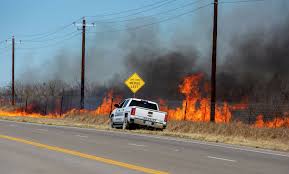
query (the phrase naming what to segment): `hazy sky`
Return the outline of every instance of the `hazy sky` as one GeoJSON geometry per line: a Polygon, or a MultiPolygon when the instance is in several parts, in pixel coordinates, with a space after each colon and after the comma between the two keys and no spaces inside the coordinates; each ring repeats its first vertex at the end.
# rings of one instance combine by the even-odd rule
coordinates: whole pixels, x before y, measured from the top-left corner
{"type": "MultiPolygon", "coordinates": [[[[32,80],[39,74],[47,73],[48,76],[54,76],[54,72],[49,74],[48,68],[52,66],[59,66],[51,61],[57,60],[61,61],[61,67],[58,67],[59,71],[67,68],[71,70],[75,70],[75,80],[77,80],[79,70],[78,65],[70,64],[69,58],[80,61],[81,51],[81,35],[65,41],[60,40],[70,37],[72,32],[77,31],[77,27],[72,25],[48,37],[38,36],[30,36],[41,33],[52,32],[65,25],[69,24],[83,16],[90,16],[107,14],[141,7],[145,5],[145,8],[116,15],[102,17],[87,17],[87,22],[100,21],[120,21],[119,23],[99,24],[97,28],[90,28],[88,32],[117,30],[122,29],[127,25],[126,19],[153,15],[154,20],[140,21],[140,25],[163,19],[167,17],[178,15],[193,10],[214,0],[203,0],[202,2],[184,7],[185,5],[198,0],[123,0],[119,1],[113,0],[0,0],[0,42],[15,35],[17,42],[22,39],[22,44],[17,44],[16,49],[16,79],[29,78],[32,80]],[[156,15],[158,13],[177,8],[180,9],[161,15],[156,15]],[[158,5],[147,6],[158,2],[163,2],[158,5]],[[130,18],[126,16],[133,14],[130,18]],[[34,70],[32,75],[30,70],[34,70]],[[65,55],[66,59],[61,58],[65,55]]],[[[219,35],[220,41],[229,41],[231,36],[242,33],[252,27],[260,26],[265,27],[269,25],[276,25],[285,18],[288,13],[288,0],[268,0],[264,2],[256,2],[248,4],[226,4],[220,5],[220,20],[219,35]]],[[[210,55],[209,49],[210,45],[212,17],[212,6],[209,6],[196,12],[159,25],[160,39],[163,45],[170,45],[174,42],[188,44],[193,44],[197,49],[204,50],[203,55],[210,55]]],[[[88,68],[100,69],[87,77],[103,80],[112,76],[111,70],[108,72],[110,64],[115,64],[116,69],[114,73],[121,70],[120,60],[122,55],[123,46],[118,45],[122,39],[123,32],[88,34],[87,41],[88,57],[97,59],[100,63],[94,65],[92,60],[87,60],[92,65],[88,68]]],[[[8,45],[4,41],[0,45],[0,86],[6,86],[10,81],[11,77],[11,47],[4,49],[8,45]]],[[[223,43],[218,47],[225,53],[229,43],[223,43]]],[[[223,0],[226,1],[235,1],[233,0],[223,0]]]]}

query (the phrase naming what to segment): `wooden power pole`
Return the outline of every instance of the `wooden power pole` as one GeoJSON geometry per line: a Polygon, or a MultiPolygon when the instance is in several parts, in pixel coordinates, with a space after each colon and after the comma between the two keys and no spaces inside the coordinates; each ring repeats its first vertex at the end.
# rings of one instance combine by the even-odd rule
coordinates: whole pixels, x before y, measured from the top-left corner
{"type": "Polygon", "coordinates": [[[82,53],[81,70],[81,94],[80,109],[84,109],[84,98],[85,82],[85,39],[86,21],[87,20],[83,19],[82,28],[82,53]]]}
{"type": "Polygon", "coordinates": [[[94,27],[95,25],[94,23],[90,24],[87,24],[85,18],[83,18],[83,20],[81,24],[75,24],[76,26],[80,26],[82,31],[82,52],[81,69],[81,92],[80,90],[81,94],[80,105],[80,109],[84,109],[85,104],[84,100],[85,96],[85,44],[86,40],[85,42],[86,36],[86,27],[94,27]]]}
{"type": "Polygon", "coordinates": [[[15,70],[14,66],[15,52],[15,39],[13,35],[12,40],[12,90],[11,88],[12,92],[12,104],[14,107],[15,103],[15,93],[14,78],[15,70]]]}
{"type": "Polygon", "coordinates": [[[213,27],[213,35],[212,52],[212,58],[211,75],[211,103],[210,120],[211,122],[215,122],[215,115],[216,97],[216,68],[217,50],[217,42],[218,24],[218,0],[214,0],[214,10],[213,27]]]}

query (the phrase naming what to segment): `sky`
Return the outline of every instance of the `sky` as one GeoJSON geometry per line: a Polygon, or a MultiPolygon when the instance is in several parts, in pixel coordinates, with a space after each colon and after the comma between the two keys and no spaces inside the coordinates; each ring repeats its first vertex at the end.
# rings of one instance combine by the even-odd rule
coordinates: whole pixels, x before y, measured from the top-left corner
{"type": "MultiPolygon", "coordinates": [[[[16,79],[19,80],[23,79],[32,81],[39,74],[47,73],[47,76],[55,76],[54,72],[50,74],[48,68],[59,65],[53,63],[53,61],[60,59],[64,62],[58,68],[60,72],[65,68],[75,69],[76,65],[70,64],[69,58],[62,60],[63,55],[67,56],[71,56],[71,60],[80,60],[81,52],[81,36],[79,35],[65,41],[61,40],[70,37],[72,32],[79,32],[76,26],[72,25],[48,37],[43,37],[43,33],[52,32],[84,16],[92,16],[101,15],[98,17],[86,17],[88,23],[95,21],[104,21],[125,20],[129,18],[126,15],[133,13],[122,13],[117,15],[107,16],[100,16],[103,15],[146,6],[162,1],[163,0],[123,0],[119,1],[113,0],[31,0],[0,0],[0,41],[8,39],[8,43],[4,42],[0,43],[0,86],[6,86],[10,83],[11,75],[11,49],[9,39],[13,34],[16,39],[16,50],[15,54],[16,62],[16,79]]],[[[283,14],[288,10],[288,0],[268,0],[265,2],[259,2],[252,5],[223,5],[219,7],[220,11],[220,40],[230,40],[230,36],[238,34],[252,26],[252,28],[256,27],[255,23],[261,24],[261,26],[276,25],[284,18],[283,14]]],[[[172,42],[194,43],[194,46],[203,51],[204,54],[209,56],[210,52],[206,51],[210,49],[211,37],[212,11],[212,7],[210,6],[194,13],[183,16],[159,25],[157,30],[159,30],[161,40],[163,45],[172,45],[172,42]]],[[[124,49],[118,45],[123,39],[123,33],[114,32],[102,33],[104,31],[124,29],[128,23],[123,21],[118,23],[100,24],[95,28],[89,27],[88,32],[101,32],[87,34],[87,41],[88,57],[95,57],[102,63],[96,64],[89,68],[99,69],[96,74],[94,71],[89,78],[94,78],[102,80],[112,77],[112,73],[108,70],[112,61],[116,64],[120,64],[120,58],[124,49]]],[[[159,8],[136,14],[130,18],[142,17],[157,14],[160,12],[183,6],[197,0],[172,0],[159,8]]],[[[164,15],[155,15],[153,20],[143,21],[138,21],[141,25],[150,23],[150,21],[159,20],[167,17],[181,14],[207,4],[213,0],[203,0],[202,2],[191,5],[164,15]]],[[[220,45],[221,52],[225,52],[228,45],[224,43],[220,45]]],[[[77,81],[79,69],[76,69],[73,78],[77,81]]],[[[115,66],[115,72],[121,71],[121,66],[115,66]]],[[[82,22],[79,19],[76,23],[82,22]]]]}

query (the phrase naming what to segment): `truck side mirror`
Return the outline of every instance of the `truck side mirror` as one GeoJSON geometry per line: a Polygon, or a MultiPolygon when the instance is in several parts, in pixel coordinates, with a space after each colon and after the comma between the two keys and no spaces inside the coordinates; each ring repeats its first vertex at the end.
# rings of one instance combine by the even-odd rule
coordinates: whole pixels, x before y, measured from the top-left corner
{"type": "Polygon", "coordinates": [[[114,104],[115,107],[118,108],[120,107],[119,104],[114,104]]]}

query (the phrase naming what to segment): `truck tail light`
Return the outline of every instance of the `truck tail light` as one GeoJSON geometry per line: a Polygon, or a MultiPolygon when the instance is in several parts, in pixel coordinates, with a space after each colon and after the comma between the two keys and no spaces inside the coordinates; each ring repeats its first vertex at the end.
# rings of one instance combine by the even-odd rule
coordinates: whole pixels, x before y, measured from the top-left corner
{"type": "Polygon", "coordinates": [[[131,115],[135,115],[136,109],[137,108],[132,108],[131,111],[131,115]]]}
{"type": "Polygon", "coordinates": [[[168,118],[168,115],[166,113],[164,120],[164,122],[167,122],[168,118]]]}

